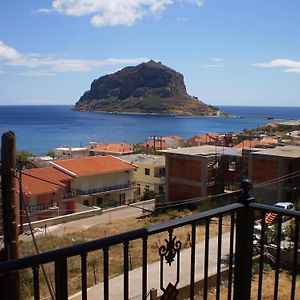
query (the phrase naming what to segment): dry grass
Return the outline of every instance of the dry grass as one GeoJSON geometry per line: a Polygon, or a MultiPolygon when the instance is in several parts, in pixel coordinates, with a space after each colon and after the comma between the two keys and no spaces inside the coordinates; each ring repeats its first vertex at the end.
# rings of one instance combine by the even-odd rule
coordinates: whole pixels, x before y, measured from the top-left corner
{"type": "MultiPolygon", "coordinates": [[[[151,224],[160,223],[172,219],[192,214],[188,209],[183,211],[171,211],[166,214],[156,216],[152,215],[136,218],[128,218],[112,223],[97,225],[79,234],[74,233],[66,235],[62,237],[40,237],[37,239],[40,251],[43,252],[49,250],[68,246],[113,235],[119,233],[145,227],[151,224]]],[[[102,250],[88,253],[87,264],[87,269],[88,287],[103,280],[103,259],[102,250]]],[[[68,271],[69,275],[68,279],[69,295],[73,294],[81,289],[81,282],[80,257],[68,258],[68,271]]],[[[109,269],[110,277],[117,276],[123,272],[123,245],[117,245],[110,248],[109,255],[109,269]]],[[[158,252],[159,247],[166,242],[163,241],[168,237],[167,231],[159,234],[148,237],[148,263],[160,260],[158,252]]],[[[142,265],[142,240],[129,242],[129,266],[132,270],[142,265]]],[[[182,248],[190,248],[191,226],[184,226],[174,230],[174,235],[176,235],[178,240],[182,241],[182,248]]],[[[24,295],[26,295],[26,299],[30,299],[33,292],[32,285],[32,276],[30,270],[25,270],[22,276],[24,295]]],[[[31,242],[21,242],[21,249],[22,255],[28,255],[36,253],[31,242]]],[[[203,222],[197,226],[196,235],[196,242],[204,241],[205,235],[205,230],[203,222]]],[[[210,227],[210,236],[215,236],[218,231],[218,226],[217,221],[212,220],[210,227]]],[[[53,264],[45,266],[46,272],[51,282],[54,282],[53,264]]],[[[48,292],[42,274],[40,277],[40,286],[42,296],[47,296],[48,292]]],[[[225,217],[222,222],[224,232],[228,230],[229,218],[225,217]]]]}
{"type": "MultiPolygon", "coordinates": [[[[264,300],[274,300],[274,291],[275,273],[268,264],[267,266],[266,264],[263,276],[262,296],[261,299],[264,300]]],[[[279,277],[278,296],[278,300],[286,300],[291,299],[291,292],[292,276],[287,270],[282,270],[279,277]]],[[[258,284],[259,280],[258,275],[254,275],[252,280],[251,299],[258,299],[258,284]]],[[[228,287],[227,282],[223,282],[220,291],[220,300],[228,300],[228,287]]],[[[295,300],[300,299],[300,276],[298,275],[296,280],[297,280],[295,296],[295,300]]],[[[216,289],[214,288],[208,291],[208,300],[212,300],[216,299],[216,289]]],[[[203,294],[201,293],[194,298],[197,299],[203,299],[203,294]]]]}

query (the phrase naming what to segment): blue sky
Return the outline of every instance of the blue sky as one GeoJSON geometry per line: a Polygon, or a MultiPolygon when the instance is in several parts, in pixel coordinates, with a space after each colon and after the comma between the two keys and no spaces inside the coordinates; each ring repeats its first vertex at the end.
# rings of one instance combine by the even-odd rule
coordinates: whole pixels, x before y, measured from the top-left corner
{"type": "Polygon", "coordinates": [[[135,65],[150,59],[159,61],[183,74],[188,92],[207,103],[217,105],[263,105],[300,106],[300,0],[273,1],[263,0],[86,0],[0,0],[0,105],[19,104],[74,104],[90,86],[92,80],[108,73],[112,73],[128,65],[135,65]]]}

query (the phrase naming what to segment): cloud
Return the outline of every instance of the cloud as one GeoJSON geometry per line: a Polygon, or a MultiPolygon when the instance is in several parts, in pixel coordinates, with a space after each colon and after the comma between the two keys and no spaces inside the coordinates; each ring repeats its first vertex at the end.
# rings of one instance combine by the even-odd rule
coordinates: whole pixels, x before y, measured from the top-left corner
{"type": "Polygon", "coordinates": [[[43,14],[47,14],[55,11],[53,10],[55,9],[44,8],[43,8],[33,11],[33,14],[40,14],[38,13],[43,14]]]}
{"type": "Polygon", "coordinates": [[[125,0],[52,0],[52,8],[41,8],[36,12],[47,13],[53,11],[59,14],[71,16],[91,16],[91,24],[96,27],[111,26],[122,25],[131,26],[137,21],[147,16],[155,16],[159,15],[169,6],[173,5],[177,2],[183,3],[187,3],[191,5],[202,6],[204,1],[202,0],[125,0]]]}
{"type": "Polygon", "coordinates": [[[224,59],[219,57],[214,57],[210,59],[213,63],[209,63],[209,64],[202,65],[203,68],[220,68],[225,66],[224,59]]]}
{"type": "Polygon", "coordinates": [[[213,61],[218,62],[223,62],[224,61],[223,58],[217,57],[215,57],[210,59],[213,61]]]}
{"type": "Polygon", "coordinates": [[[17,73],[17,75],[22,76],[38,77],[42,77],[55,76],[56,74],[57,73],[42,71],[29,71],[27,72],[23,72],[17,73]]]}
{"type": "Polygon", "coordinates": [[[219,68],[225,66],[222,64],[207,64],[202,66],[204,68],[219,68]]]}
{"type": "Polygon", "coordinates": [[[300,61],[298,61],[287,59],[276,59],[266,63],[255,63],[251,65],[264,68],[281,68],[285,69],[282,71],[285,73],[300,73],[300,61]]]}
{"type": "Polygon", "coordinates": [[[189,21],[189,18],[178,17],[176,20],[179,22],[185,22],[189,21]]]}
{"type": "Polygon", "coordinates": [[[14,49],[5,45],[1,40],[0,42],[0,61],[3,60],[9,60],[18,59],[20,56],[20,54],[14,49]]]}
{"type": "Polygon", "coordinates": [[[147,58],[110,58],[102,60],[67,59],[58,57],[52,54],[44,54],[34,53],[24,54],[20,53],[15,49],[8,46],[4,42],[0,41],[0,66],[4,67],[22,67],[30,70],[22,72],[19,72],[18,75],[27,76],[52,76],[58,73],[65,72],[83,72],[90,71],[96,68],[100,68],[106,66],[119,66],[131,64],[138,64],[150,60],[147,58]]]}

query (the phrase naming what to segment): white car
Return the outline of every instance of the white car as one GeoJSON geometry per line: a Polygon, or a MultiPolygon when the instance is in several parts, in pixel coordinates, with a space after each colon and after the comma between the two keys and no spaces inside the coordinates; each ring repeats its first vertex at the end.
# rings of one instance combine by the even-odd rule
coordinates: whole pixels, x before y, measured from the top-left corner
{"type": "Polygon", "coordinates": [[[293,203],[289,202],[279,202],[273,205],[276,207],[281,208],[289,210],[295,210],[293,203]]]}

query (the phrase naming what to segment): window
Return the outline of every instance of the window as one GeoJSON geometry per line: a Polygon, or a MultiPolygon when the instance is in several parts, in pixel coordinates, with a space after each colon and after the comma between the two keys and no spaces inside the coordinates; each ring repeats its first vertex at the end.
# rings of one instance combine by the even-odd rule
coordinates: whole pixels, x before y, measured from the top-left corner
{"type": "Polygon", "coordinates": [[[163,195],[165,193],[164,188],[164,186],[163,185],[159,185],[159,195],[163,195]]]}
{"type": "Polygon", "coordinates": [[[124,205],[125,203],[125,198],[126,200],[125,195],[125,193],[121,193],[123,194],[119,194],[119,203],[120,205],[124,205]]]}
{"type": "Polygon", "coordinates": [[[145,175],[150,175],[150,169],[149,168],[145,168],[145,175]]]}
{"type": "Polygon", "coordinates": [[[137,195],[140,195],[141,193],[141,185],[139,184],[137,184],[137,195]]]}
{"type": "Polygon", "coordinates": [[[98,199],[97,197],[97,206],[101,206],[103,204],[103,200],[100,196],[98,199]]]}
{"type": "Polygon", "coordinates": [[[228,167],[228,171],[235,171],[236,169],[236,162],[232,161],[233,162],[229,162],[228,167]]]}

